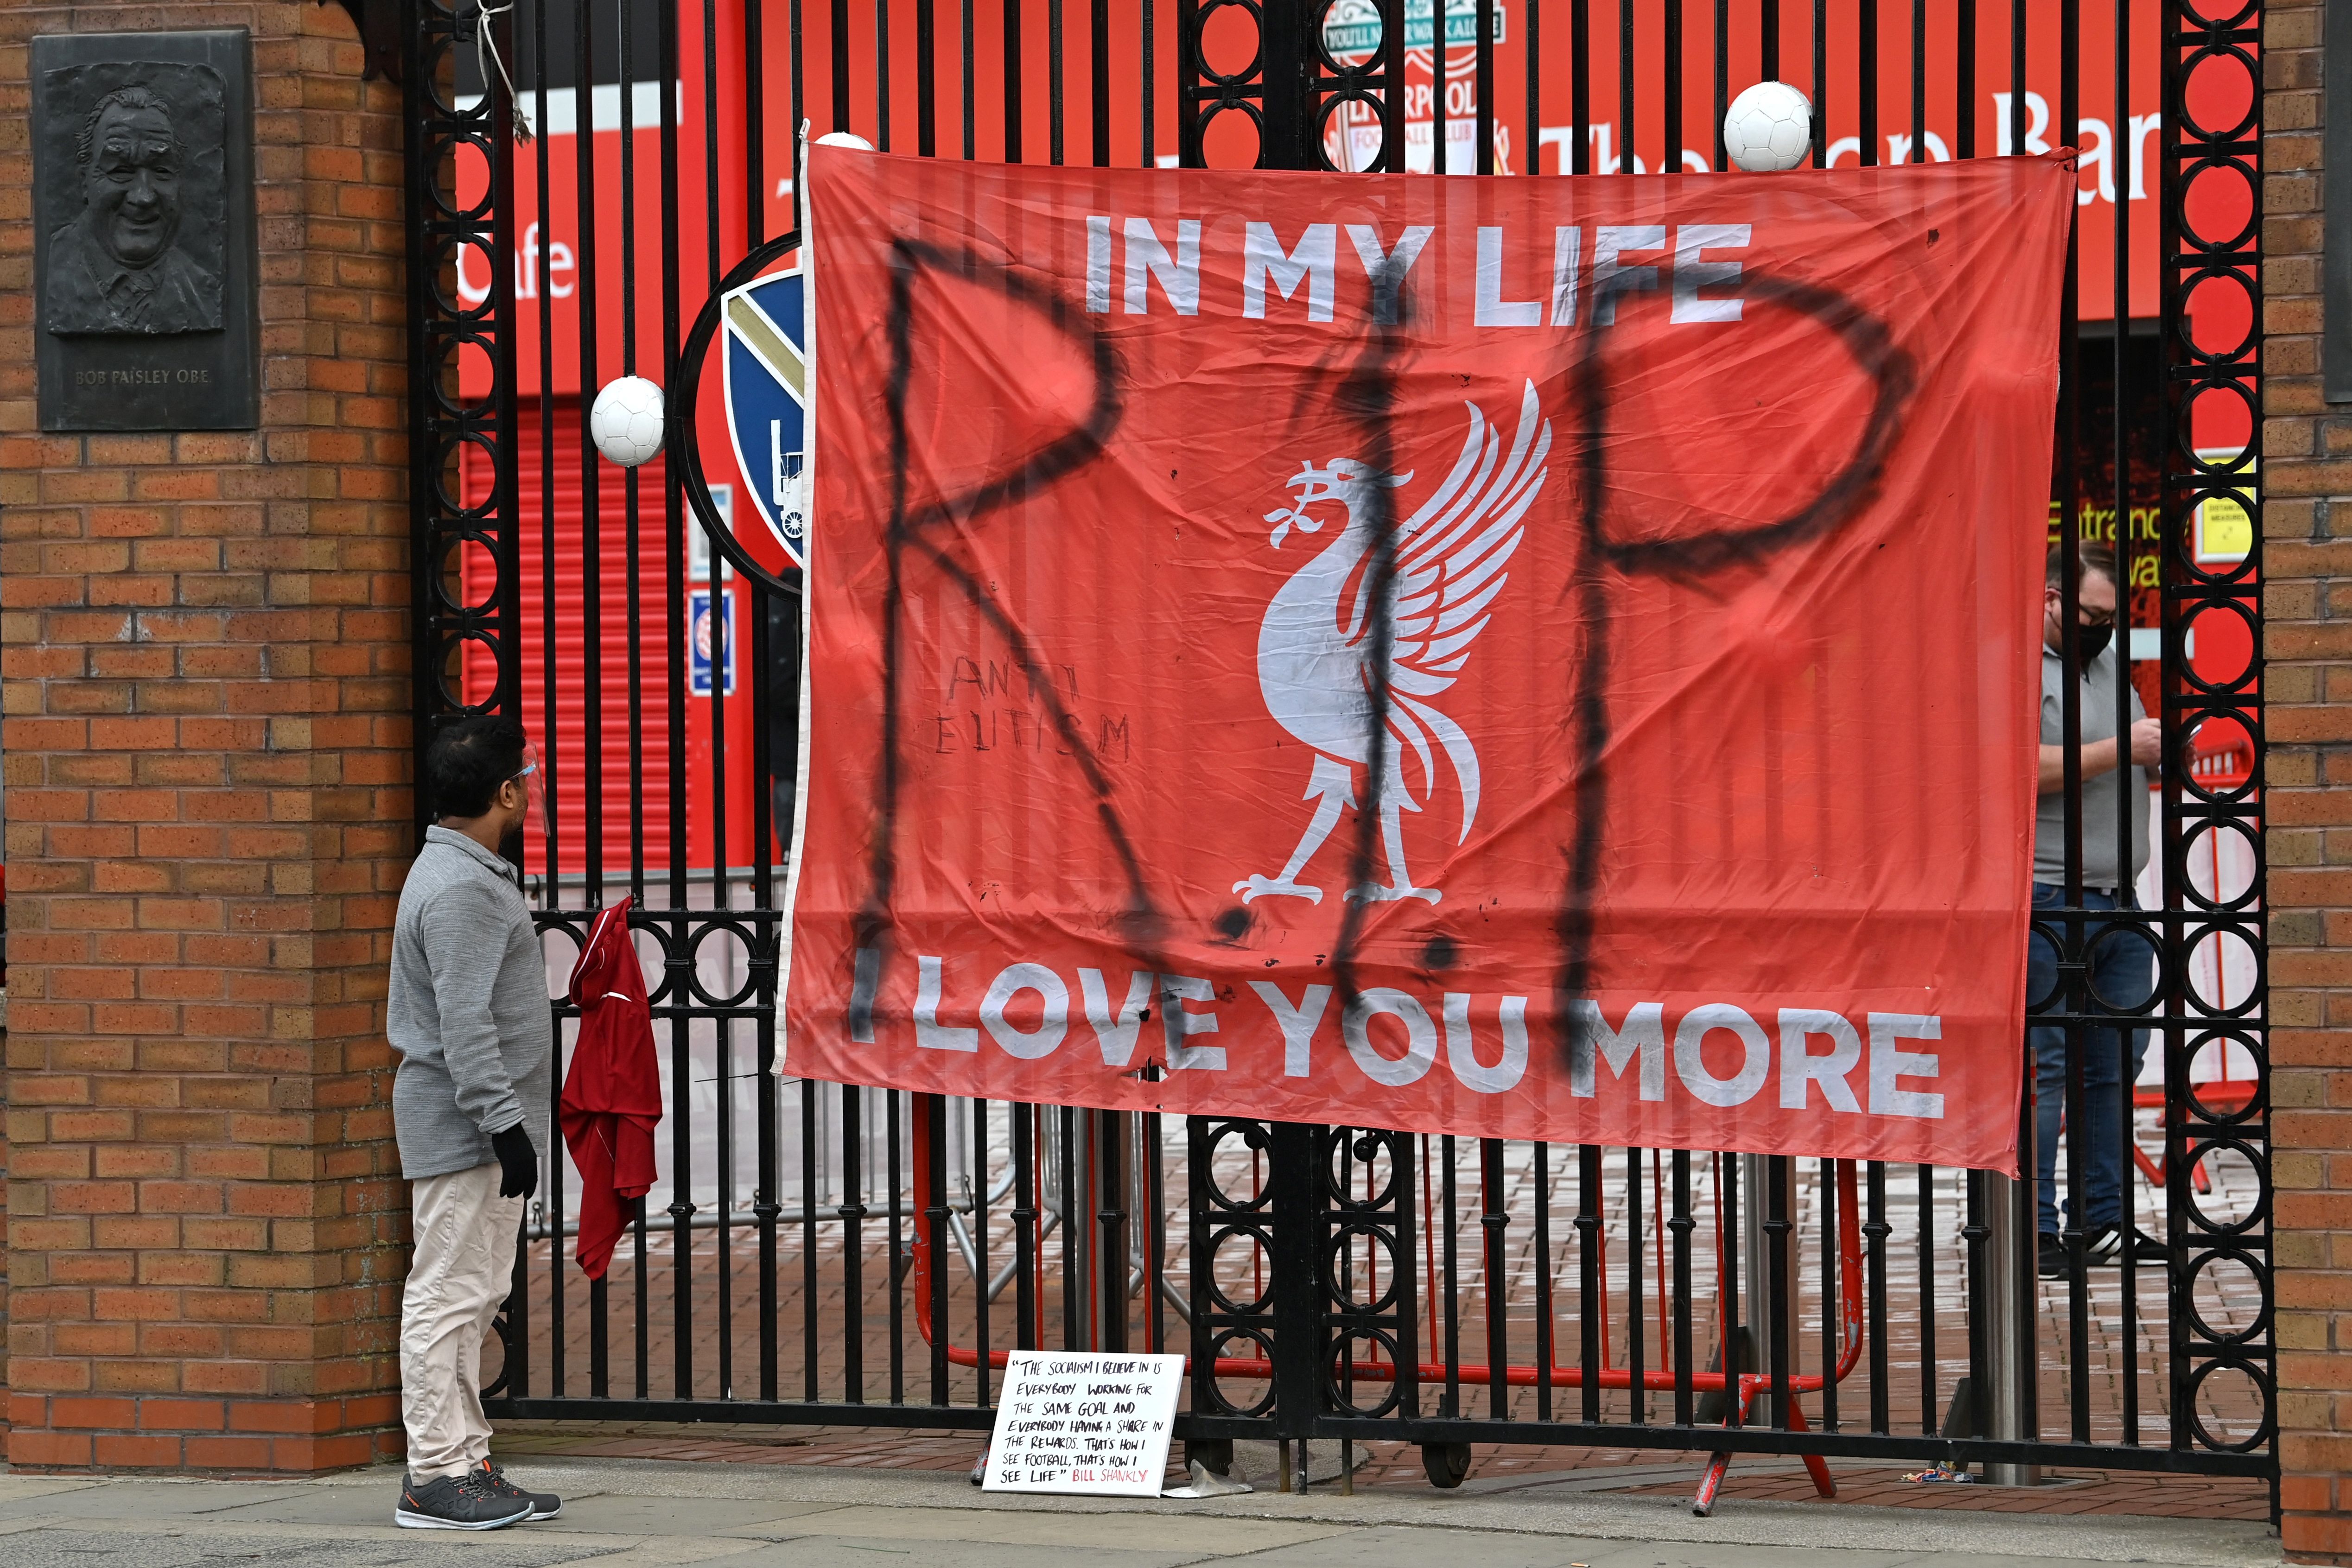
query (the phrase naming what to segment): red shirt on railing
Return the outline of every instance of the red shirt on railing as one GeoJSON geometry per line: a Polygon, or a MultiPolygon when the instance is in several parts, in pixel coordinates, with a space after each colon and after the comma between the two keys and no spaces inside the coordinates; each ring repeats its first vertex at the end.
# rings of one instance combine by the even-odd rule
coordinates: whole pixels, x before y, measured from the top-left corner
{"type": "Polygon", "coordinates": [[[625,896],[598,915],[570,977],[570,999],[582,1012],[581,1027],[561,1096],[561,1129],[583,1180],[576,1258],[589,1279],[604,1278],[612,1252],[632,1217],[632,1205],[649,1192],[656,1178],[654,1134],[663,1113],[662,1091],[645,980],[627,931],[631,900],[625,896]]]}

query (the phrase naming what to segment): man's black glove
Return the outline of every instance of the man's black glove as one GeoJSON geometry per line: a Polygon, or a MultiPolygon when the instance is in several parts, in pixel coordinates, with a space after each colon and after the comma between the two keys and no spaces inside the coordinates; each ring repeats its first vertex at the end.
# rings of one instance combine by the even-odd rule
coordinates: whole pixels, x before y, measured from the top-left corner
{"type": "Polygon", "coordinates": [[[529,1197],[535,1193],[539,1175],[537,1155],[523,1126],[520,1124],[490,1135],[493,1149],[502,1168],[499,1195],[502,1198],[529,1197]]]}

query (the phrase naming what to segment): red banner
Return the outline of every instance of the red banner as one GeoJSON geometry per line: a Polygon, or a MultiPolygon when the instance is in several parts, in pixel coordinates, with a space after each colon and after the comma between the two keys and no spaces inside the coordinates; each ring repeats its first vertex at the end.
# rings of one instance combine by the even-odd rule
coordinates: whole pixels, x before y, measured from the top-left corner
{"type": "Polygon", "coordinates": [[[815,147],[809,162],[818,445],[808,596],[807,777],[793,875],[787,1071],[961,1095],[1581,1142],[1811,1154],[2014,1168],[2033,788],[2041,543],[2053,428],[2059,292],[2076,176],[2059,157],[1774,175],[1491,180],[988,167],[815,147]]]}

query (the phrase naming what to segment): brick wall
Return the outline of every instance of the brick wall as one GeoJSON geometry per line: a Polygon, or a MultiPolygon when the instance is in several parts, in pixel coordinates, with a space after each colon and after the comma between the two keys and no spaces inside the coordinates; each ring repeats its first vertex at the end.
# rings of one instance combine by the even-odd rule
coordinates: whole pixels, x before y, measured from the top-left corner
{"type": "Polygon", "coordinates": [[[400,93],[369,81],[347,16],[312,4],[61,5],[0,0],[0,596],[11,1015],[7,1038],[8,1458],[15,1466],[298,1470],[361,1461],[397,1447],[394,1344],[406,1206],[393,1155],[382,998],[392,911],[411,841],[400,93]],[[37,33],[237,26],[253,33],[264,425],[258,433],[64,436],[38,434],[35,401],[26,40],[37,33]]]}
{"type": "MultiPolygon", "coordinates": [[[[2278,1366],[2284,1546],[2297,1559],[2352,1563],[2352,408],[2329,408],[2320,386],[2323,82],[2321,0],[2272,0],[2265,5],[2263,558],[2269,789],[2264,798],[2270,936],[2278,1366]]],[[[2336,113],[2352,113],[2352,90],[2338,87],[2336,113]]]]}

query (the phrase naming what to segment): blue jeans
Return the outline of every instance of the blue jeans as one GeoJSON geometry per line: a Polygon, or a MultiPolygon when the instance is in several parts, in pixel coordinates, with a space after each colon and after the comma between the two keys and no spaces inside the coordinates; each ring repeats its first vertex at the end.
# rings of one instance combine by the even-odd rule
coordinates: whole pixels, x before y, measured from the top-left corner
{"type": "MultiPolygon", "coordinates": [[[[2119,1099],[2125,1084],[2137,1081],[2150,1033],[2145,1029],[2085,1028],[2079,1035],[2088,1126],[2071,1129],[2069,1155],[2087,1170],[2087,1214],[2077,1218],[2086,1230],[2122,1224],[2129,1131],[2119,1099]]],[[[2085,1012],[2134,1010],[2145,1005],[2153,992],[2153,948],[2124,924],[2085,920],[2082,938],[2089,967],[2085,1012]],[[2098,942],[2102,931],[2115,932],[2105,943],[2098,942]]],[[[2054,1181],[2062,1118],[2066,1105],[2067,1041],[2063,1027],[2030,1025],[2028,1034],[2036,1059],[2036,1124],[2039,1228],[2045,1235],[2058,1233],[2060,1207],[2054,1181]]],[[[2069,1011],[2059,980],[2057,950],[2039,930],[2029,937],[2028,1004],[2030,1013],[2069,1011]]],[[[2037,912],[2063,906],[2063,888],[2036,882],[2032,902],[2037,912]]],[[[2094,910],[2136,907],[2126,888],[2122,904],[2105,894],[2084,890],[2082,907],[2094,910]]]]}

